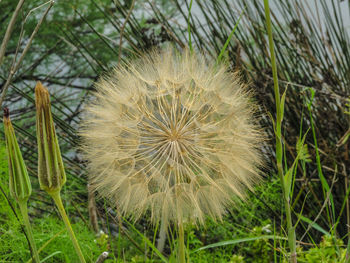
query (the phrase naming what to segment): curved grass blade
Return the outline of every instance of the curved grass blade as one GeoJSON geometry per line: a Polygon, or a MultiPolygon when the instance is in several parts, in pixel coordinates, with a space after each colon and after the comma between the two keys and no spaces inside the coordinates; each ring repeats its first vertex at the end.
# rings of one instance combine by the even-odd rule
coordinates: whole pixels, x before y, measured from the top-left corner
{"type": "Polygon", "coordinates": [[[263,236],[247,237],[233,240],[223,241],[219,242],[208,245],[195,250],[190,253],[192,253],[211,248],[215,248],[215,247],[231,245],[240,243],[258,240],[265,239],[270,239],[277,240],[275,239],[283,240],[287,240],[287,238],[273,235],[261,235],[263,236]]]}

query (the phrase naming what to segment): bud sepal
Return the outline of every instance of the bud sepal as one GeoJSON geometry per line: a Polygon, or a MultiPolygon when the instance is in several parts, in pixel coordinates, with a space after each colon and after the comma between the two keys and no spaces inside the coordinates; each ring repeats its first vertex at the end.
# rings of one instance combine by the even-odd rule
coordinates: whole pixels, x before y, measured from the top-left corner
{"type": "Polygon", "coordinates": [[[9,116],[9,110],[6,108],[4,108],[4,119],[3,117],[6,146],[8,159],[9,183],[10,194],[17,202],[19,206],[23,221],[23,223],[26,229],[27,235],[32,253],[33,258],[33,262],[40,263],[40,260],[35,243],[29,219],[27,206],[27,202],[31,194],[32,189],[26,165],[23,158],[16,138],[14,129],[9,116]]]}
{"type": "Polygon", "coordinates": [[[55,129],[51,110],[50,95],[46,88],[38,81],[35,88],[36,112],[36,124],[37,132],[38,154],[38,176],[41,189],[42,189],[49,193],[60,191],[60,190],[66,181],[66,177],[61,154],[55,129]]]}
{"type": "Polygon", "coordinates": [[[18,202],[24,201],[26,202],[31,194],[32,189],[27,169],[20,150],[11,121],[9,117],[9,112],[6,107],[4,110],[4,120],[3,118],[4,125],[5,137],[7,153],[8,158],[9,174],[9,183],[10,193],[13,198],[18,202]]]}

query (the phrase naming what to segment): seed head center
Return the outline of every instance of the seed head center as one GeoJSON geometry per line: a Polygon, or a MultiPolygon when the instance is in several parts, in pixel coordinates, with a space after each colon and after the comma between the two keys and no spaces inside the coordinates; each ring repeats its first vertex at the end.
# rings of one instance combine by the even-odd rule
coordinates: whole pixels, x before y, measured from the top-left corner
{"type": "Polygon", "coordinates": [[[169,140],[172,142],[176,141],[180,141],[179,140],[181,137],[178,131],[175,130],[171,132],[169,136],[169,140]]]}

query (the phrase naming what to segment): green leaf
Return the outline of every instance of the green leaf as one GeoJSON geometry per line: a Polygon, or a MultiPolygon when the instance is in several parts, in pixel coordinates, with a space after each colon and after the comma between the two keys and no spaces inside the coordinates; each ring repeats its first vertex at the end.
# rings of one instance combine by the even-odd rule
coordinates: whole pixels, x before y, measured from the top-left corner
{"type": "Polygon", "coordinates": [[[315,94],[315,90],[311,88],[306,89],[309,91],[310,91],[311,95],[311,97],[307,102],[307,106],[309,110],[310,111],[311,111],[311,107],[314,99],[315,94]]]}
{"type": "Polygon", "coordinates": [[[282,94],[280,107],[281,111],[281,122],[283,121],[284,115],[284,109],[286,94],[287,90],[287,86],[286,88],[283,94],[282,94]]]}
{"type": "Polygon", "coordinates": [[[285,186],[286,189],[285,194],[286,199],[288,199],[290,194],[291,189],[291,185],[293,176],[292,176],[295,165],[294,166],[295,162],[294,162],[292,166],[288,169],[284,176],[285,186]]]}
{"type": "Polygon", "coordinates": [[[301,140],[299,139],[301,138],[298,139],[296,149],[297,147],[297,155],[292,165],[287,171],[284,177],[284,181],[286,190],[285,194],[286,196],[286,198],[288,198],[290,193],[292,184],[292,180],[293,176],[292,175],[294,170],[297,165],[299,160],[302,158],[306,159],[306,158],[310,156],[307,153],[307,146],[306,148],[306,154],[305,151],[305,147],[303,146],[306,146],[304,143],[309,130],[310,129],[308,129],[301,140]]]}
{"type": "Polygon", "coordinates": [[[275,239],[283,240],[287,240],[287,238],[273,235],[261,235],[263,236],[248,237],[232,240],[217,242],[219,243],[214,243],[200,248],[193,251],[190,253],[194,253],[203,250],[216,247],[230,245],[246,242],[264,239],[270,239],[277,240],[275,239]]]}
{"type": "Polygon", "coordinates": [[[272,123],[274,132],[276,135],[276,125],[273,117],[270,112],[267,112],[268,115],[272,123]]]}
{"type": "Polygon", "coordinates": [[[217,58],[217,59],[216,63],[218,64],[221,60],[227,47],[230,42],[231,38],[233,37],[234,33],[236,30],[241,19],[243,14],[244,14],[245,10],[245,8],[240,15],[236,23],[229,36],[220,52],[217,58]]]}
{"type": "Polygon", "coordinates": [[[308,151],[308,147],[304,142],[305,138],[302,142],[299,137],[296,147],[297,153],[299,157],[300,160],[307,162],[311,162],[310,155],[308,151]]]}
{"type": "Polygon", "coordinates": [[[308,218],[300,214],[297,215],[301,218],[300,219],[307,223],[312,227],[322,233],[328,236],[330,235],[329,232],[328,232],[316,223],[311,220],[308,218]]]}

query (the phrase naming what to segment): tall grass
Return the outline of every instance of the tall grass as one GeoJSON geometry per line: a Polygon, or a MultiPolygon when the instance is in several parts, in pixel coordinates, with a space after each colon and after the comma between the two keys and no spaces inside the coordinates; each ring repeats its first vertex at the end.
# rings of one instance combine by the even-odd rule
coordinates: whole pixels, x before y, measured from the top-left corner
{"type": "Polygon", "coordinates": [[[277,69],[272,31],[272,27],[270,15],[270,9],[268,0],[264,0],[265,13],[269,44],[269,48],[270,52],[274,86],[274,90],[276,109],[276,120],[274,126],[275,133],[276,139],[276,155],[277,169],[278,175],[280,179],[285,207],[285,209],[287,224],[288,241],[291,255],[290,256],[291,260],[290,261],[294,263],[297,262],[295,228],[292,221],[290,194],[293,181],[291,172],[284,174],[283,165],[283,156],[282,133],[282,123],[284,111],[285,104],[285,100],[287,89],[286,89],[281,98],[279,89],[277,69]]]}

